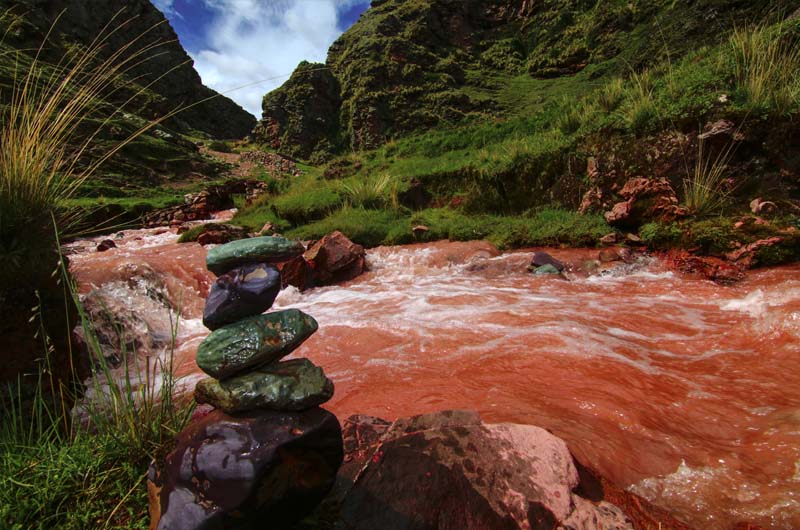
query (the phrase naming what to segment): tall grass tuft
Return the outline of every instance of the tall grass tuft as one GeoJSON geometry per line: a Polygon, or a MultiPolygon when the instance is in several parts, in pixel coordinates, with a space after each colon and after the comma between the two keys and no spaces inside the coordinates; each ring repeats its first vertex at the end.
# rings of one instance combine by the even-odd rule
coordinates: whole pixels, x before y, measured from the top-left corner
{"type": "Polygon", "coordinates": [[[388,171],[365,179],[355,179],[350,182],[342,183],[341,189],[348,205],[353,207],[374,208],[397,206],[397,188],[396,183],[392,175],[388,171]]]}
{"type": "Polygon", "coordinates": [[[729,197],[733,190],[727,184],[725,175],[728,164],[734,152],[734,144],[729,144],[715,154],[707,147],[705,140],[699,139],[697,157],[693,168],[687,170],[687,175],[683,182],[684,203],[691,213],[698,215],[709,214],[719,211],[728,201],[729,197]]]}
{"type": "Polygon", "coordinates": [[[614,112],[624,99],[625,91],[625,85],[624,80],[620,78],[616,78],[608,83],[598,90],[597,101],[598,105],[604,112],[609,113],[614,112]]]}
{"type": "Polygon", "coordinates": [[[737,89],[745,95],[750,105],[756,109],[770,109],[780,115],[785,115],[797,106],[800,86],[800,47],[782,36],[781,27],[773,28],[764,26],[747,29],[737,28],[729,39],[734,65],[734,72],[737,89]]]}
{"type": "Polygon", "coordinates": [[[9,103],[0,109],[0,252],[4,255],[8,269],[20,270],[24,261],[37,251],[52,252],[53,214],[59,230],[63,233],[74,227],[77,220],[58,206],[72,197],[81,185],[96,172],[99,166],[123,147],[167,117],[147,123],[126,139],[89,161],[87,155],[94,146],[97,136],[115,114],[147,88],[141,88],[118,109],[106,110],[104,100],[132,84],[123,78],[131,69],[156,56],[161,42],[141,46],[137,44],[151,29],[110,53],[106,53],[108,39],[133,19],[112,21],[81,54],[68,54],[56,65],[45,64],[38,58],[48,38],[32,58],[21,53],[5,50],[4,53],[15,53],[15,75],[9,96],[9,103]]]}

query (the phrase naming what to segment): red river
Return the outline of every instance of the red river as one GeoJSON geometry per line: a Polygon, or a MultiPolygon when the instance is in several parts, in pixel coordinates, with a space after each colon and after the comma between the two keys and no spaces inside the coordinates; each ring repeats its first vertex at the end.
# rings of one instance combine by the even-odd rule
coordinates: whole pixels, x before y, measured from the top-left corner
{"type": "MultiPolygon", "coordinates": [[[[729,288],[669,272],[655,260],[610,268],[602,274],[568,280],[530,275],[525,269],[531,253],[516,252],[497,256],[486,243],[441,243],[372,249],[367,254],[372,271],[345,285],[314,289],[302,294],[292,288],[282,291],[274,308],[296,307],[316,317],[321,329],[292,355],[306,357],[322,367],[336,385],[335,397],[325,406],[343,418],[356,412],[390,418],[458,407],[478,410],[486,421],[539,424],[566,440],[576,457],[699,529],[729,529],[742,520],[777,529],[800,528],[800,265],[754,271],[742,282],[729,288]]],[[[200,322],[204,298],[215,277],[204,269],[205,249],[197,244],[176,244],[177,235],[162,229],[118,233],[117,248],[101,253],[93,251],[98,239],[72,244],[71,263],[82,293],[101,292],[110,306],[137,314],[137,332],[151,337],[151,349],[143,348],[139,355],[165,355],[170,309],[181,312],[175,361],[177,373],[188,390],[200,376],[194,361],[195,349],[207,332],[200,322]]],[[[550,249],[552,256],[573,263],[596,256],[596,251],[550,249]]]]}

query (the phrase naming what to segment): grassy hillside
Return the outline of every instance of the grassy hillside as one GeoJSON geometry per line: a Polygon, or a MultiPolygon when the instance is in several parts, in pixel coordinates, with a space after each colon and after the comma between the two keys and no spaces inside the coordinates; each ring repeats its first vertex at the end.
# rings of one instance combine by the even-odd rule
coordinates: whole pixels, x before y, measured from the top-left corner
{"type": "Polygon", "coordinates": [[[162,122],[135,139],[104,164],[78,191],[79,205],[90,206],[100,200],[104,205],[119,204],[113,211],[115,215],[135,205],[141,210],[181,201],[184,193],[203,187],[215,179],[221,170],[219,163],[202,156],[196,144],[217,137],[229,138],[245,136],[255,123],[252,117],[230,100],[204,87],[173,31],[160,12],[147,1],[128,2],[123,11],[108,2],[64,0],[43,4],[20,0],[0,0],[0,110],[5,118],[13,94],[21,89],[20,84],[35,58],[40,72],[37,83],[41,86],[64,77],[73,63],[86,54],[96,38],[101,39],[95,63],[99,64],[122,49],[116,62],[123,65],[115,80],[99,94],[90,114],[81,117],[82,122],[70,139],[68,150],[75,151],[89,136],[94,136],[90,149],[80,157],[82,164],[89,165],[153,120],[162,122]]]}
{"type": "MultiPolygon", "coordinates": [[[[675,225],[673,243],[693,246],[709,221],[728,228],[756,196],[777,203],[773,229],[782,230],[795,223],[800,206],[800,90],[798,45],[800,18],[791,15],[797,3],[707,2],[543,2],[523,13],[498,11],[482,30],[467,14],[456,20],[472,20],[471,32],[448,32],[449,41],[430,46],[422,29],[453,22],[459,3],[420,1],[382,3],[368,11],[331,49],[327,63],[342,85],[341,128],[340,146],[350,147],[303,178],[286,184],[284,192],[240,214],[239,221],[254,227],[267,218],[297,236],[316,237],[333,228],[344,229],[367,245],[443,237],[459,238],[490,237],[504,245],[593,242],[596,233],[612,231],[598,215],[593,222],[573,213],[558,237],[542,236],[535,227],[545,226],[553,209],[575,211],[587,189],[601,189],[612,205],[628,177],[666,177],[692,215],[675,225]],[[429,65],[449,56],[462,73],[448,90],[425,83],[451,79],[439,70],[409,77],[405,84],[415,84],[425,96],[413,97],[392,77],[391,47],[395,46],[429,65]],[[382,107],[388,120],[370,149],[359,141],[353,109],[369,113],[382,107]],[[729,120],[735,131],[704,142],[699,135],[721,120],[729,120]],[[462,102],[458,117],[428,100],[444,93],[462,102]],[[360,99],[359,94],[388,101],[385,108],[360,99]],[[417,224],[427,225],[429,231],[410,231],[417,224]],[[374,58],[381,49],[388,55],[383,62],[374,58]],[[432,121],[414,113],[431,113],[432,121]]],[[[726,244],[733,239],[745,244],[764,233],[731,235],[729,229],[715,231],[726,244]]],[[[666,242],[651,230],[645,234],[650,242],[662,246],[666,242]]],[[[281,89],[265,96],[265,106],[282,94],[281,89]]]]}

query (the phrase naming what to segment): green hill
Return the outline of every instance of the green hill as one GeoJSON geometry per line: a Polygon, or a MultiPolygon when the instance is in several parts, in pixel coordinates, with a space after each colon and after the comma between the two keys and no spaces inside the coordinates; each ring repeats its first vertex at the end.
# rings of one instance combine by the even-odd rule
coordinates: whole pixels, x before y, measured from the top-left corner
{"type": "MultiPolygon", "coordinates": [[[[619,192],[630,178],[666,179],[690,213],[674,232],[689,231],[687,223],[745,212],[754,197],[780,202],[778,211],[792,219],[800,206],[798,142],[799,1],[754,2],[731,0],[698,1],[494,0],[467,2],[444,0],[379,0],[331,46],[325,65],[302,63],[285,85],[266,95],[255,139],[266,147],[319,164],[319,172],[285,185],[283,194],[240,214],[239,221],[254,226],[266,218],[298,235],[313,237],[326,229],[385,225],[361,239],[368,244],[404,242],[435,237],[493,237],[506,246],[539,243],[586,243],[591,237],[574,237],[571,221],[546,238],[534,237],[533,220],[543,209],[577,210],[588,190],[601,199],[584,205],[583,211],[604,213],[621,199],[619,192]],[[432,229],[411,237],[414,224],[423,224],[432,229]],[[712,172],[715,183],[701,181],[712,172]],[[723,119],[728,131],[717,134],[723,119]]],[[[628,230],[654,219],[643,218],[628,230]]]]}

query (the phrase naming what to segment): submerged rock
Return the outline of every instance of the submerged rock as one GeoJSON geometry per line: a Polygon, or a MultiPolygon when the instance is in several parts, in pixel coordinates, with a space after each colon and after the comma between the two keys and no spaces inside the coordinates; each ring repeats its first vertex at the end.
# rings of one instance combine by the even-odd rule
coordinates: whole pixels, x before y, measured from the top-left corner
{"type": "Polygon", "coordinates": [[[318,329],[318,324],[312,317],[296,309],[289,309],[248,318],[215,330],[200,344],[197,354],[197,364],[204,372],[218,379],[224,379],[247,369],[267,364],[280,359],[293,351],[318,329]]]}
{"type": "Polygon", "coordinates": [[[206,258],[206,264],[208,269],[219,276],[238,266],[251,263],[275,263],[288,260],[303,253],[304,249],[300,242],[280,237],[268,237],[264,236],[238,240],[214,248],[209,251],[206,258]]]}
{"type": "Polygon", "coordinates": [[[96,252],[104,252],[113,248],[117,247],[116,243],[110,239],[105,239],[98,244],[96,248],[96,252]]]}
{"type": "Polygon", "coordinates": [[[152,466],[148,475],[148,488],[150,499],[151,528],[158,530],[199,530],[269,528],[282,528],[304,517],[321,501],[331,488],[343,457],[341,430],[338,420],[329,412],[316,407],[303,412],[260,411],[234,417],[217,410],[190,424],[178,437],[176,447],[166,458],[162,467],[152,466]]]}
{"type": "Polygon", "coordinates": [[[344,482],[352,481],[351,488],[342,495],[341,513],[345,528],[359,530],[440,530],[446,528],[465,530],[493,530],[569,528],[575,530],[632,530],[633,526],[617,507],[603,500],[594,501],[574,493],[580,483],[578,470],[565,443],[540,427],[510,424],[483,424],[476,412],[447,411],[398,420],[388,427],[380,421],[367,422],[367,428],[347,428],[346,433],[356,438],[347,442],[349,463],[342,469],[344,482]]]}
{"type": "Polygon", "coordinates": [[[563,263],[553,257],[549,253],[539,251],[533,253],[529,269],[530,270],[548,265],[554,267],[559,272],[563,271],[565,267],[563,263]]]}
{"type": "Polygon", "coordinates": [[[261,263],[246,265],[233,269],[220,276],[211,289],[207,298],[203,316],[203,322],[211,331],[244,318],[262,313],[271,307],[281,288],[281,276],[278,270],[272,265],[261,263]]]}
{"type": "Polygon", "coordinates": [[[290,361],[274,363],[244,375],[230,378],[220,382],[211,378],[200,381],[195,388],[195,398],[198,403],[208,403],[229,413],[258,409],[293,411],[305,410],[325,403],[333,396],[334,388],[333,382],[326,377],[322,369],[316,366],[307,359],[296,359],[290,361]]]}
{"type": "Polygon", "coordinates": [[[536,275],[560,275],[560,271],[553,265],[548,264],[536,268],[533,272],[536,275]]]}

